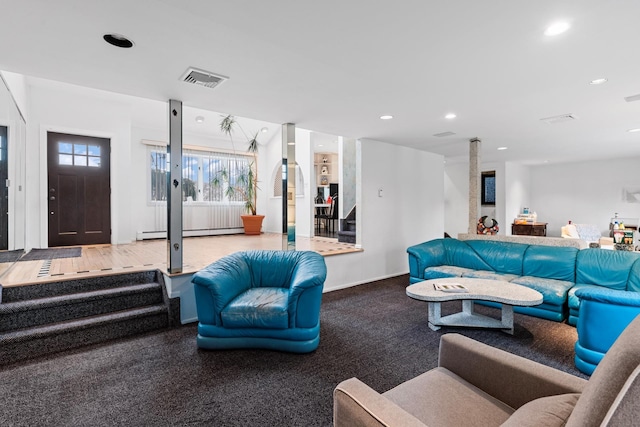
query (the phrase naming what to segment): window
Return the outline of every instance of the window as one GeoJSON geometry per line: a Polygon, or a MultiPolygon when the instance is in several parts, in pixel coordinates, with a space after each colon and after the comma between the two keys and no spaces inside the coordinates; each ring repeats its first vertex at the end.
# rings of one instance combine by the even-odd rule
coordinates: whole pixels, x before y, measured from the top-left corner
{"type": "Polygon", "coordinates": [[[72,166],[95,167],[101,167],[101,146],[78,143],[62,142],[58,142],[58,157],[59,165],[72,166]]]}
{"type": "MultiPolygon", "coordinates": [[[[244,155],[236,155],[225,153],[198,151],[188,151],[183,152],[182,193],[183,201],[215,203],[231,202],[244,203],[243,198],[241,194],[226,195],[227,186],[232,186],[246,175],[248,169],[251,165],[251,157],[244,155]]],[[[167,201],[167,176],[170,160],[168,153],[157,149],[152,149],[150,153],[150,178],[151,187],[150,196],[152,202],[167,201]]]]}
{"type": "Polygon", "coordinates": [[[495,171],[490,171],[488,172],[482,172],[481,177],[481,186],[482,184],[481,193],[481,205],[495,206],[495,171]]]}

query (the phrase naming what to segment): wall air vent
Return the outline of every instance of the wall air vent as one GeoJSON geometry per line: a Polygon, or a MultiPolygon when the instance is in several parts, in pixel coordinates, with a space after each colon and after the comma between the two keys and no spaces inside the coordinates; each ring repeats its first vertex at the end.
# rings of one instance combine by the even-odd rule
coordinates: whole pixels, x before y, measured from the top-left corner
{"type": "Polygon", "coordinates": [[[181,80],[185,82],[203,86],[210,88],[213,88],[229,78],[227,77],[203,70],[191,67],[186,70],[186,72],[182,75],[181,80]]]}
{"type": "Polygon", "coordinates": [[[446,132],[438,133],[433,135],[433,136],[438,137],[445,137],[455,135],[455,133],[450,131],[448,131],[446,132]]]}
{"type": "Polygon", "coordinates": [[[624,98],[626,102],[640,101],[640,94],[637,95],[629,96],[624,98]]]}
{"type": "Polygon", "coordinates": [[[578,117],[574,114],[564,114],[562,115],[556,116],[539,119],[542,121],[548,124],[555,124],[576,120],[578,117]]]}

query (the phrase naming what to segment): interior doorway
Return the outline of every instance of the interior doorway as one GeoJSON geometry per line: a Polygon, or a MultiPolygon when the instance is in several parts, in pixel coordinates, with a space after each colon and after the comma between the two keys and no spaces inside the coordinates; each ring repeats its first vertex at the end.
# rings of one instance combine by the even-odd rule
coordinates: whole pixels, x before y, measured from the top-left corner
{"type": "Polygon", "coordinates": [[[48,247],[111,243],[110,205],[110,139],[48,132],[47,145],[48,190],[46,195],[48,206],[48,247]]]}

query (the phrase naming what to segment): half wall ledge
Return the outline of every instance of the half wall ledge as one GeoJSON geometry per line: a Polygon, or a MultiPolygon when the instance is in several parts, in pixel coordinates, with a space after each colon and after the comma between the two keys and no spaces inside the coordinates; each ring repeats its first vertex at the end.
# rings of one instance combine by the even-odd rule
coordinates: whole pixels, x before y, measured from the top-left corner
{"type": "Polygon", "coordinates": [[[588,242],[580,239],[571,239],[556,237],[528,236],[515,236],[493,235],[485,235],[477,234],[461,233],[457,235],[459,240],[489,240],[506,242],[530,244],[563,247],[574,247],[580,249],[584,249],[589,247],[588,242]]]}

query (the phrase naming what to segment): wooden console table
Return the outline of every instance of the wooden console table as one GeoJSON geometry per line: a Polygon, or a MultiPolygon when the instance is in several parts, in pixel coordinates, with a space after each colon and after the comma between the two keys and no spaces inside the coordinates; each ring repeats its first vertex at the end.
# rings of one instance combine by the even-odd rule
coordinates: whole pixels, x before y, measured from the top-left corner
{"type": "Polygon", "coordinates": [[[517,235],[540,236],[546,236],[546,229],[547,223],[536,222],[532,224],[512,224],[512,235],[517,235]]]}

